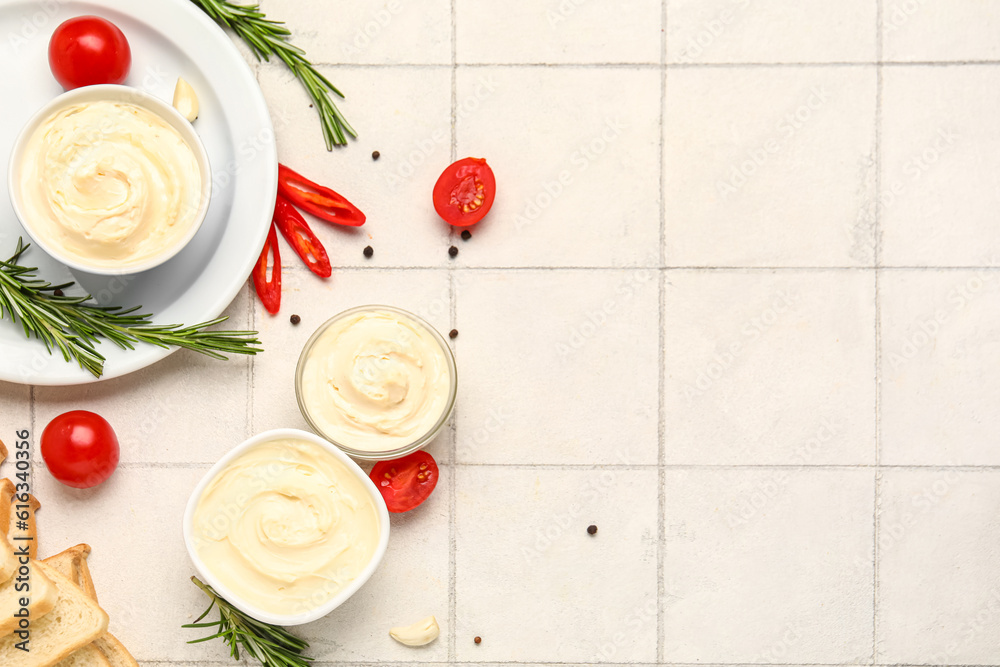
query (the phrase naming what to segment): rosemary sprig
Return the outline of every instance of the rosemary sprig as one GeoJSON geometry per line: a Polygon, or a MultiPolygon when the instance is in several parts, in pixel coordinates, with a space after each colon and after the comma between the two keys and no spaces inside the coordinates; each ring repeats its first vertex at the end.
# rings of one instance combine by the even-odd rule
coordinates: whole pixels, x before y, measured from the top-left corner
{"type": "Polygon", "coordinates": [[[313,658],[302,655],[302,651],[308,648],[309,644],[280,627],[262,623],[246,615],[234,607],[218,594],[212,587],[205,584],[196,577],[192,577],[192,582],[202,590],[211,600],[209,607],[194,623],[183,625],[182,628],[217,628],[215,634],[187,642],[191,644],[198,643],[220,638],[229,646],[231,655],[236,661],[241,658],[240,649],[266,667],[307,667],[313,658]],[[201,622],[216,607],[220,614],[219,620],[212,622],[201,622]]]}
{"type": "Polygon", "coordinates": [[[151,315],[137,313],[141,306],[127,309],[94,305],[90,296],[64,296],[55,293],[73,286],[72,282],[54,285],[37,277],[37,268],[19,265],[20,258],[29,247],[19,239],[15,253],[10,259],[0,262],[0,319],[20,321],[26,337],[40,339],[51,354],[57,349],[68,363],[75,359],[83,369],[98,377],[103,374],[105,357],[96,350],[96,345],[104,338],[123,349],[134,349],[133,343],[142,342],[165,348],[173,346],[191,350],[218,359],[226,359],[225,354],[253,355],[262,350],[255,331],[211,331],[207,329],[228,319],[223,317],[192,326],[154,324],[149,321],[151,315]]]}
{"type": "Polygon", "coordinates": [[[340,111],[331,97],[331,93],[343,98],[343,94],[309,62],[302,49],[290,43],[290,32],[283,22],[268,19],[256,3],[237,4],[228,0],[191,0],[219,24],[234,31],[251,49],[258,60],[269,61],[271,56],[277,56],[300,81],[312,99],[321,122],[327,149],[331,151],[334,145],[345,145],[347,141],[345,133],[357,138],[356,132],[340,111]]]}

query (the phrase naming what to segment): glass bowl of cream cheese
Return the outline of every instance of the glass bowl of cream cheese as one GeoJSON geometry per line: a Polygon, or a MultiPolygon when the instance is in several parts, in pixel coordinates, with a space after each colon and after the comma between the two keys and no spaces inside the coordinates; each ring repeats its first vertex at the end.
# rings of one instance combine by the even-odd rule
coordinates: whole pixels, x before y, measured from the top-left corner
{"type": "Polygon", "coordinates": [[[16,139],[8,168],[8,187],[14,211],[31,239],[49,255],[71,268],[92,274],[107,275],[136,274],[159,266],[175,256],[195,237],[206,216],[211,196],[212,176],[206,149],[191,124],[168,103],[138,89],[117,85],[96,85],[74,89],[55,98],[32,117],[16,139]]]}
{"type": "Polygon", "coordinates": [[[295,429],[279,429],[262,433],[240,444],[215,464],[192,492],[184,516],[183,535],[191,559],[199,575],[231,604],[256,619],[273,625],[290,626],[312,622],[330,613],[358,591],[377,569],[387,549],[390,524],[387,508],[376,486],[351,458],[315,434],[295,429]]]}
{"type": "Polygon", "coordinates": [[[301,413],[313,430],[356,459],[379,460],[399,458],[423,447],[432,441],[448,421],[454,408],[457,392],[457,369],[453,352],[441,334],[423,319],[402,309],[380,305],[368,305],[344,311],[321,325],[304,346],[297,365],[295,379],[296,396],[301,413]]]}

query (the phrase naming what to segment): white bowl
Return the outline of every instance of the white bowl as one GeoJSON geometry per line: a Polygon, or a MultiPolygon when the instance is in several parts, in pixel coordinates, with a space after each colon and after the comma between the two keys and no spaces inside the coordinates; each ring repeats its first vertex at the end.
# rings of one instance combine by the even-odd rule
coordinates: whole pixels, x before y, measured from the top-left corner
{"type": "Polygon", "coordinates": [[[133,87],[107,84],[82,87],[61,94],[36,112],[23,128],[15,141],[8,167],[8,190],[14,212],[28,234],[38,246],[53,258],[73,269],[96,275],[112,275],[135,274],[155,268],[177,255],[196,235],[205,219],[211,198],[212,174],[207,151],[193,127],[171,104],[133,87]],[[66,253],[35,229],[25,213],[20,185],[21,166],[27,146],[36,129],[53,114],[69,105],[106,101],[128,103],[144,108],[159,117],[176,130],[193,151],[202,177],[202,190],[199,205],[190,229],[173,246],[166,248],[159,254],[146,260],[119,267],[88,264],[66,253]]]}
{"type": "Polygon", "coordinates": [[[296,429],[276,429],[259,434],[236,447],[216,463],[194,489],[188,502],[183,521],[183,534],[189,555],[202,580],[210,586],[237,609],[262,622],[282,626],[294,626],[312,622],[328,614],[341,605],[366,583],[379,565],[387,549],[390,523],[388,510],[380,493],[369,477],[351,458],[327,441],[312,433],[296,429]],[[303,440],[318,445],[335,457],[361,481],[370,494],[379,518],[379,542],[370,562],[356,579],[323,605],[312,610],[294,615],[280,615],[271,613],[245,601],[236,593],[220,582],[200,558],[196,550],[193,524],[195,511],[206,486],[212,481],[235,459],[251,448],[262,443],[285,439],[303,440]]]}

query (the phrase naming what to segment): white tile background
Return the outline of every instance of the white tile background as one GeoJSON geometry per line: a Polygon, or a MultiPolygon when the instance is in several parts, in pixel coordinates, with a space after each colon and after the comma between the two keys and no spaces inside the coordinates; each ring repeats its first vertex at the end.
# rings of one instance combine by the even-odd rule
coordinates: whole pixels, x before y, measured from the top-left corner
{"type": "Polygon", "coordinates": [[[290,22],[297,40],[349,96],[341,105],[362,136],[348,149],[326,153],[308,99],[279,65],[254,65],[277,124],[281,159],[346,193],[369,213],[369,224],[355,233],[316,225],[339,269],[324,283],[299,267],[286,270],[283,315],[272,319],[247,290],[229,310],[236,320],[260,329],[267,353],[220,365],[184,352],[131,377],[74,390],[0,386],[3,438],[28,425],[37,433],[60,410],[90,407],[111,419],[124,444],[122,469],[101,489],[75,493],[36,473],[43,553],[86,540],[112,628],[146,666],[229,665],[221,646],[187,646],[179,626],[202,611],[180,539],[180,515],[188,493],[210,463],[249,434],[277,426],[305,426],[295,407],[291,376],[300,345],[324,318],[353,305],[385,301],[418,312],[444,331],[453,328],[462,382],[454,425],[429,448],[443,464],[442,484],[426,506],[393,520],[393,542],[383,567],[355,599],[326,619],[303,629],[319,664],[543,664],[1000,665],[1000,229],[1000,0],[441,0],[263,0],[264,11],[290,22]],[[463,243],[436,219],[429,202],[430,187],[450,158],[484,154],[497,172],[500,194],[492,215],[463,243]],[[442,639],[417,651],[393,643],[386,629],[432,612],[442,622],[442,639]]]}

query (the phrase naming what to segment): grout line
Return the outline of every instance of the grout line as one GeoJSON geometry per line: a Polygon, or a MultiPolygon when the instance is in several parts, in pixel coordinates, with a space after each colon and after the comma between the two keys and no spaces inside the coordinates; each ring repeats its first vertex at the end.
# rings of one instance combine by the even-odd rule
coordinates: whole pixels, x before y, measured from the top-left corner
{"type": "MultiPolygon", "coordinates": [[[[570,271],[632,271],[638,269],[670,271],[770,272],[785,271],[816,272],[852,271],[857,272],[872,272],[876,267],[870,266],[762,266],[663,265],[656,266],[636,264],[616,266],[597,265],[593,266],[576,265],[558,266],[451,266],[447,267],[427,265],[393,266],[341,266],[334,269],[334,274],[347,273],[353,271],[439,271],[443,268],[448,270],[493,272],[504,271],[524,271],[547,272],[570,271]]],[[[1000,271],[1000,265],[986,266],[899,266],[878,266],[879,272],[894,271],[1000,271]]],[[[283,267],[283,272],[298,273],[309,273],[309,268],[302,266],[283,267]]]]}
{"type": "MultiPolygon", "coordinates": [[[[665,609],[666,591],[664,570],[666,542],[666,470],[664,466],[666,458],[665,387],[666,360],[665,339],[666,314],[665,309],[665,273],[661,272],[658,277],[658,322],[657,433],[658,443],[657,466],[657,589],[656,594],[657,606],[656,658],[659,664],[665,661],[665,609]]],[[[660,57],[663,68],[660,79],[659,154],[659,265],[666,265],[665,182],[666,174],[664,169],[665,151],[665,131],[667,88],[666,52],[667,46],[667,0],[661,0],[661,24],[660,57]]]]}
{"type": "MultiPolygon", "coordinates": [[[[247,416],[245,430],[246,439],[250,438],[255,430],[253,429],[255,386],[255,367],[256,355],[250,355],[248,358],[247,399],[247,416]]],[[[246,288],[248,291],[249,302],[248,309],[248,330],[257,330],[256,326],[257,306],[257,299],[254,288],[248,282],[246,288]]]]}
{"type": "Polygon", "coordinates": [[[880,267],[882,262],[881,233],[882,154],[883,80],[883,38],[884,16],[883,0],[876,0],[876,63],[875,118],[875,177],[874,234],[874,326],[875,348],[874,379],[874,436],[875,460],[873,506],[873,577],[872,600],[873,604],[872,627],[872,664],[878,664],[878,620],[879,538],[880,471],[881,457],[881,350],[882,344],[880,267]]]}
{"type": "MultiPolygon", "coordinates": [[[[29,485],[34,493],[35,481],[34,472],[36,464],[41,464],[42,460],[40,450],[40,439],[36,434],[36,387],[32,384],[29,388],[29,451],[30,455],[29,460],[29,485]]],[[[15,437],[15,441],[20,439],[15,437]]]]}
{"type": "MultiPolygon", "coordinates": [[[[453,412],[450,427],[451,442],[450,447],[451,477],[449,488],[449,548],[448,641],[447,654],[449,662],[455,662],[457,654],[457,477],[457,415],[453,412]]],[[[451,126],[450,163],[455,163],[457,155],[457,0],[450,0],[451,37],[451,98],[450,102],[451,126]]],[[[448,270],[450,321],[452,328],[457,328],[457,308],[454,264],[449,264],[448,270]]],[[[449,230],[449,241],[455,242],[456,230],[452,226],[449,230]]],[[[457,339],[452,345],[457,347],[457,339]]]]}
{"type": "MultiPolygon", "coordinates": [[[[870,67],[882,66],[901,67],[937,67],[992,66],[1000,65],[1000,60],[961,60],[959,61],[899,61],[871,62],[864,61],[768,62],[716,63],[705,62],[693,63],[671,62],[662,63],[654,62],[589,62],[573,63],[515,62],[493,63],[471,62],[431,63],[397,63],[389,64],[369,63],[315,62],[317,68],[360,69],[387,69],[398,68],[421,69],[442,69],[451,67],[478,68],[548,68],[571,69],[665,69],[721,69],[779,68],[870,67]]],[[[281,63],[262,63],[262,68],[277,68],[281,63]]]]}
{"type": "MultiPolygon", "coordinates": [[[[482,660],[474,662],[456,662],[451,664],[462,665],[627,665],[629,667],[661,667],[666,664],[672,667],[744,667],[749,663],[741,662],[710,662],[700,663],[672,662],[636,662],[618,663],[596,662],[556,662],[536,661],[528,662],[509,660],[482,660]]],[[[314,667],[332,667],[336,665],[342,665],[346,667],[378,667],[382,665],[405,665],[409,667],[416,665],[441,665],[441,661],[414,662],[413,660],[380,660],[376,662],[359,662],[352,660],[318,660],[308,663],[314,667]]],[[[177,660],[143,660],[142,664],[147,666],[160,665],[182,665],[187,666],[196,664],[205,667],[231,667],[232,662],[177,660]]],[[[848,667],[855,665],[862,667],[865,663],[839,662],[796,662],[796,667],[848,667]]],[[[914,663],[893,663],[893,667],[940,667],[940,663],[914,663]]],[[[753,662],[754,667],[789,667],[790,663],[770,662],[753,662]]],[[[968,664],[964,665],[950,664],[948,667],[997,667],[994,665],[968,664]]]]}
{"type": "MultiPolygon", "coordinates": [[[[613,470],[618,471],[681,470],[709,470],[730,471],[753,470],[770,471],[774,470],[811,471],[830,471],[875,470],[876,466],[872,464],[817,464],[813,465],[791,464],[685,464],[679,463],[613,464],[562,464],[540,463],[453,463],[445,464],[452,468],[478,469],[499,468],[534,470],[573,471],[613,470]]],[[[880,472],[885,470],[902,471],[919,471],[1000,472],[1000,464],[970,465],[923,465],[907,464],[889,465],[881,464],[877,467],[880,472]]],[[[215,461],[199,462],[166,462],[149,461],[121,463],[119,468],[136,470],[155,469],[171,469],[208,468],[215,464],[215,461]]]]}

